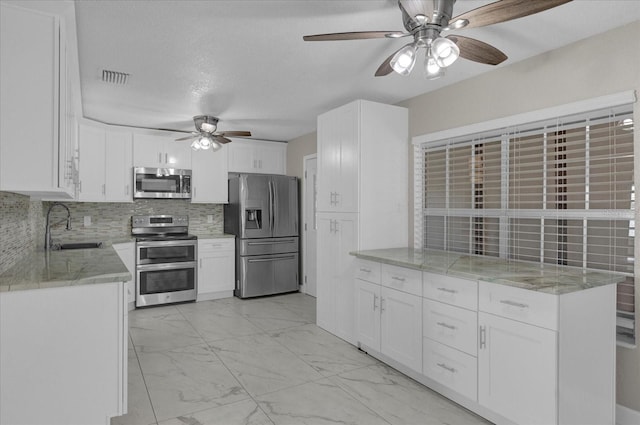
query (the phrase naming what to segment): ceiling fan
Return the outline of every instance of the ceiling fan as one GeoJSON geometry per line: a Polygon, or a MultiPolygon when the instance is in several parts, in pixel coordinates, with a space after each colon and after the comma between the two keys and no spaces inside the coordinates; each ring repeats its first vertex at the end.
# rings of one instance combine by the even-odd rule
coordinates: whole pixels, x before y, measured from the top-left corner
{"type": "Polygon", "coordinates": [[[227,136],[232,137],[251,137],[251,131],[231,131],[217,132],[217,126],[219,118],[208,115],[199,115],[193,117],[194,123],[197,131],[191,132],[190,136],[177,139],[175,141],[180,141],[193,140],[190,147],[194,150],[205,150],[212,149],[213,152],[221,149],[224,144],[232,142],[227,136]]]}
{"type": "Polygon", "coordinates": [[[444,69],[452,64],[459,56],[468,60],[491,65],[498,65],[508,58],[502,51],[486,43],[472,38],[455,35],[442,36],[441,33],[459,29],[480,27],[507,21],[541,12],[569,2],[570,0],[499,0],[459,15],[452,18],[454,4],[456,0],[398,0],[406,32],[390,31],[370,31],[321,34],[303,36],[304,41],[322,41],[413,37],[413,41],[399,49],[387,58],[376,71],[375,76],[385,76],[394,71],[401,75],[408,75],[414,67],[419,49],[425,49],[425,74],[428,79],[435,79],[444,75],[444,69]]]}

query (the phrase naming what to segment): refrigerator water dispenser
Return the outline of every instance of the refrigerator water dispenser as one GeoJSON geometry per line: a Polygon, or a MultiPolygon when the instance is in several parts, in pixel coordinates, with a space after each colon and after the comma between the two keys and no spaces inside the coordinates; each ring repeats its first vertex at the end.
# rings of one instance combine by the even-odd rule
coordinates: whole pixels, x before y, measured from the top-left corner
{"type": "Polygon", "coordinates": [[[262,209],[245,209],[245,229],[262,229],[262,209]]]}

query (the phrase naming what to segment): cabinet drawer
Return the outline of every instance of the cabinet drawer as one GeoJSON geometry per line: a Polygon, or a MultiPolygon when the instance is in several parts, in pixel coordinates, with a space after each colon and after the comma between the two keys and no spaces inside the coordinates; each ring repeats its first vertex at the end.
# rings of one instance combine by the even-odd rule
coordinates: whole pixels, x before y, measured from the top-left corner
{"type": "Polygon", "coordinates": [[[432,379],[474,401],[477,401],[477,358],[451,348],[425,337],[423,340],[423,374],[432,379]]]}
{"type": "Polygon", "coordinates": [[[558,330],[558,297],[554,295],[513,287],[481,281],[479,288],[479,310],[506,318],[515,320],[553,330],[558,330]]]}
{"type": "Polygon", "coordinates": [[[198,250],[201,252],[208,251],[206,252],[217,251],[227,251],[235,249],[235,238],[224,238],[222,239],[208,239],[198,240],[198,250]]]}
{"type": "Polygon", "coordinates": [[[395,289],[418,296],[422,296],[422,272],[418,270],[384,264],[383,263],[381,271],[381,284],[384,286],[395,289]]]}
{"type": "Polygon", "coordinates": [[[472,355],[477,355],[477,313],[472,311],[430,300],[424,298],[423,303],[423,335],[436,341],[472,355]]]}
{"type": "Polygon", "coordinates": [[[380,284],[381,274],[381,264],[376,262],[369,261],[360,259],[356,259],[355,266],[355,278],[378,284],[380,284]]]}
{"type": "Polygon", "coordinates": [[[477,282],[475,281],[438,274],[423,272],[423,278],[424,296],[431,299],[471,310],[477,310],[477,282]]]}

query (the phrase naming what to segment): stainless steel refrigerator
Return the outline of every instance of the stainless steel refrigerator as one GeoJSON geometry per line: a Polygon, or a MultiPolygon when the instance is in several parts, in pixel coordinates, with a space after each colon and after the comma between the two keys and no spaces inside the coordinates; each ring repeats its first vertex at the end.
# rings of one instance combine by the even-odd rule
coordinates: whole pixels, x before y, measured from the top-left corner
{"type": "Polygon", "coordinates": [[[236,235],[236,280],[235,295],[241,298],[245,298],[296,291],[299,289],[299,239],[298,182],[296,177],[277,175],[251,174],[229,174],[229,203],[224,206],[224,232],[236,235]]]}

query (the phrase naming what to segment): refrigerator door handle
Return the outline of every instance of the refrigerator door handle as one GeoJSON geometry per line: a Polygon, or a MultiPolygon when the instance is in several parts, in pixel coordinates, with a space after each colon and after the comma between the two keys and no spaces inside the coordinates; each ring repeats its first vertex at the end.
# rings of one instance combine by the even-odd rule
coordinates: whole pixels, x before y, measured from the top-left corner
{"type": "Polygon", "coordinates": [[[275,207],[274,190],[273,181],[269,180],[268,184],[269,192],[269,201],[270,221],[269,226],[271,233],[272,236],[274,232],[274,223],[275,207]]]}

